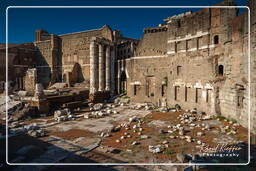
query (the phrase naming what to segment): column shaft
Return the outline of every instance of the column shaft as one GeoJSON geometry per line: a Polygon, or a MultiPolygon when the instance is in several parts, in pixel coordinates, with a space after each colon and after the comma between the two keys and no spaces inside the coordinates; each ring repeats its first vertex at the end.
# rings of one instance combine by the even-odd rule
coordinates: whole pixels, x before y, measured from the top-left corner
{"type": "Polygon", "coordinates": [[[104,85],[105,83],[105,79],[104,66],[105,68],[104,63],[104,49],[103,45],[99,44],[99,71],[98,69],[99,75],[99,91],[103,91],[105,89],[104,85]]]}
{"type": "Polygon", "coordinates": [[[111,63],[110,52],[110,48],[108,45],[106,48],[106,63],[105,67],[106,71],[106,85],[105,90],[109,91],[111,89],[110,85],[111,81],[111,70],[110,66],[111,68],[111,64],[110,61],[111,63]]]}
{"type": "Polygon", "coordinates": [[[96,42],[94,41],[93,40],[90,44],[90,94],[94,94],[97,90],[96,86],[97,82],[96,84],[97,78],[96,79],[97,75],[96,73],[98,69],[97,68],[97,61],[95,51],[96,51],[95,47],[96,49],[96,42]]]}
{"type": "Polygon", "coordinates": [[[110,71],[111,69],[110,73],[111,77],[110,75],[111,83],[111,94],[114,95],[115,93],[115,86],[116,88],[115,83],[116,85],[115,81],[116,77],[115,72],[115,63],[116,65],[115,60],[115,50],[113,46],[113,49],[111,51],[111,58],[110,71]]]}

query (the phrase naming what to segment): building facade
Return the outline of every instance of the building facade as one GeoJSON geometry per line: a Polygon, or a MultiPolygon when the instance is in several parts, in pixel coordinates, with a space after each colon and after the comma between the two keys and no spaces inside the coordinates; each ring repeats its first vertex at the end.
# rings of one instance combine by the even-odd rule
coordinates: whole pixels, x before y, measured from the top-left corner
{"type": "MultiPolygon", "coordinates": [[[[250,8],[251,21],[248,23],[248,12],[246,8],[241,14],[236,8],[208,8],[193,12],[189,11],[185,13],[166,18],[163,23],[155,27],[144,29],[143,38],[138,40],[122,36],[119,30],[112,30],[107,24],[98,29],[60,35],[51,34],[43,30],[36,30],[35,41],[30,49],[34,51],[31,58],[36,62],[36,70],[26,68],[21,77],[28,76],[20,82],[34,78],[46,88],[57,82],[65,82],[72,87],[77,83],[81,83],[90,90],[91,95],[100,92],[109,92],[113,95],[125,93],[135,102],[150,102],[159,106],[164,105],[172,106],[179,103],[185,110],[195,108],[212,115],[222,115],[229,118],[234,118],[244,126],[248,128],[248,110],[250,105],[252,131],[256,129],[256,98],[256,58],[256,39],[256,5],[255,1],[251,0],[247,3],[250,8]],[[249,24],[251,29],[249,34],[249,24]],[[248,45],[249,37],[251,41],[248,45]],[[249,62],[249,52],[251,57],[249,62]]],[[[231,6],[235,5],[232,0],[225,0],[217,6],[231,6]]],[[[32,85],[25,86],[28,91],[32,85]]],[[[14,83],[19,81],[13,78],[14,83]]]]}

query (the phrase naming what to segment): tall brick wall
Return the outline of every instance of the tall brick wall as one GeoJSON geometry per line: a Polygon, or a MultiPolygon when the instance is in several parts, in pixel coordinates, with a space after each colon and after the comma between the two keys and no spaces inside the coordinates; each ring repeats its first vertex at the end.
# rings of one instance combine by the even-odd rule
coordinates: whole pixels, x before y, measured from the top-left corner
{"type": "MultiPolygon", "coordinates": [[[[136,57],[126,60],[127,72],[127,91],[132,100],[139,102],[152,102],[156,104],[161,104],[161,101],[166,101],[170,105],[180,104],[182,107],[190,109],[195,107],[210,114],[220,114],[229,118],[233,118],[240,122],[243,126],[248,126],[249,89],[248,78],[248,36],[247,17],[246,12],[237,17],[237,9],[219,9],[207,9],[201,10],[195,13],[187,13],[172,17],[169,17],[166,21],[168,25],[168,30],[166,43],[162,42],[158,47],[165,47],[168,55],[163,55],[152,53],[146,50],[141,55],[137,53],[136,57]]],[[[255,123],[255,79],[252,75],[252,112],[253,123],[255,123]]],[[[143,38],[138,46],[139,50],[143,49],[141,45],[144,40],[149,41],[145,47],[152,44],[153,49],[155,41],[146,38],[146,33],[143,38]]],[[[252,64],[255,64],[255,49],[252,48],[252,64]]],[[[232,5],[228,0],[219,5],[232,5]]],[[[251,71],[255,72],[255,67],[253,66],[251,71]]],[[[252,30],[255,32],[255,28],[253,24],[252,30]]]]}
{"type": "Polygon", "coordinates": [[[144,34],[142,39],[140,41],[136,49],[136,56],[151,56],[160,55],[164,55],[168,52],[166,51],[167,33],[167,29],[164,25],[164,27],[160,27],[152,28],[144,30],[144,34]]]}
{"type": "MultiPolygon", "coordinates": [[[[101,28],[94,30],[68,34],[57,36],[50,33],[50,39],[45,40],[41,41],[37,41],[34,43],[38,50],[37,55],[38,64],[39,82],[43,83],[45,87],[56,82],[66,81],[70,78],[72,83],[75,80],[85,81],[89,84],[90,77],[89,72],[90,67],[89,62],[89,46],[91,38],[95,36],[104,37],[110,40],[113,40],[112,34],[112,30],[106,25],[101,28]],[[76,71],[77,67],[76,69],[77,64],[81,69],[81,73],[78,78],[74,78],[77,74],[71,72],[76,71]]],[[[41,40],[40,35],[38,40],[41,40]]]]}

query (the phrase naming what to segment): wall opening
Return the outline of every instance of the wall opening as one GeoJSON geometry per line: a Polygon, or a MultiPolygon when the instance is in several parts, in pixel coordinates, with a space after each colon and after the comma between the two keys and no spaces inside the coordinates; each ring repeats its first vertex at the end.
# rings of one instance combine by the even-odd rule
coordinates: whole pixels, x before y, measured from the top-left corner
{"type": "Polygon", "coordinates": [[[214,44],[219,44],[219,37],[220,36],[216,35],[214,37],[214,44]]]}
{"type": "Polygon", "coordinates": [[[138,89],[139,85],[134,85],[134,88],[133,95],[136,96],[138,92],[138,89]]]}
{"type": "Polygon", "coordinates": [[[147,76],[146,79],[146,95],[149,97],[153,97],[155,93],[155,77],[153,76],[147,76]]]}
{"type": "Polygon", "coordinates": [[[166,92],[166,85],[162,85],[161,91],[162,89],[161,93],[162,97],[165,96],[166,92]]]}
{"type": "Polygon", "coordinates": [[[243,103],[244,97],[240,96],[238,96],[237,99],[237,105],[239,108],[243,108],[243,103]]]}
{"type": "Polygon", "coordinates": [[[200,102],[201,95],[200,91],[201,93],[201,89],[200,88],[196,88],[196,93],[195,102],[198,103],[200,102]]]}
{"type": "Polygon", "coordinates": [[[223,76],[224,74],[224,66],[223,65],[219,65],[218,68],[218,74],[219,76],[223,76]]]}
{"type": "Polygon", "coordinates": [[[182,66],[177,66],[177,76],[181,75],[181,72],[182,66]]]}
{"type": "Polygon", "coordinates": [[[178,100],[179,89],[180,87],[179,86],[175,86],[174,93],[174,100],[178,100]]]}
{"type": "Polygon", "coordinates": [[[188,87],[185,87],[185,102],[187,102],[187,97],[188,93],[187,95],[188,91],[188,87]]]}
{"type": "Polygon", "coordinates": [[[211,98],[211,89],[207,89],[206,92],[206,103],[209,103],[211,98]]]}
{"type": "Polygon", "coordinates": [[[120,91],[121,93],[125,93],[127,89],[127,79],[126,74],[123,70],[120,77],[120,91]]]}

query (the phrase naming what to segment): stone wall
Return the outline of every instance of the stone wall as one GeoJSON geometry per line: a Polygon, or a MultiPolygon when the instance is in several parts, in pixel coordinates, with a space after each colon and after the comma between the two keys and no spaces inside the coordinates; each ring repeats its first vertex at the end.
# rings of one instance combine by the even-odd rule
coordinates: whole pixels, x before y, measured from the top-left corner
{"type": "Polygon", "coordinates": [[[167,27],[165,26],[160,26],[162,27],[150,28],[146,29],[145,28],[143,37],[138,44],[135,53],[136,56],[149,56],[162,55],[166,54],[166,50],[167,32],[167,27]]]}
{"type": "Polygon", "coordinates": [[[51,75],[52,57],[52,52],[51,48],[52,48],[50,39],[45,41],[37,42],[35,42],[35,46],[36,46],[38,51],[37,52],[36,57],[37,61],[38,75],[38,81],[44,85],[44,87],[48,86],[51,80],[51,75]]]}
{"type": "Polygon", "coordinates": [[[112,32],[111,28],[106,25],[99,29],[81,32],[67,34],[58,36],[50,34],[50,39],[43,39],[39,36],[39,42],[38,40],[34,43],[38,50],[37,55],[38,64],[39,82],[43,83],[45,87],[56,82],[60,82],[62,81],[70,83],[81,82],[86,82],[89,84],[90,77],[89,48],[90,41],[92,37],[103,37],[111,40],[113,39],[112,32]],[[77,74],[75,73],[79,67],[79,73],[77,74]]]}
{"type": "MultiPolygon", "coordinates": [[[[24,88],[24,77],[28,68],[34,67],[36,63],[35,56],[35,51],[34,47],[32,43],[26,43],[22,44],[9,44],[8,47],[8,78],[9,84],[13,90],[23,90],[24,88]]],[[[0,90],[2,93],[4,86],[5,81],[6,83],[6,49],[5,44],[1,44],[0,47],[0,72],[4,74],[0,74],[0,90]]]]}
{"type": "MultiPolygon", "coordinates": [[[[209,114],[220,115],[238,120],[244,126],[248,126],[249,93],[248,74],[248,18],[246,12],[237,16],[237,9],[217,9],[206,9],[193,13],[189,12],[164,19],[168,27],[168,32],[166,32],[167,40],[162,42],[155,38],[153,39],[151,35],[155,34],[158,39],[162,37],[157,33],[145,33],[137,49],[136,56],[125,60],[126,68],[124,72],[127,78],[127,92],[133,101],[140,102],[152,102],[159,105],[165,101],[170,106],[179,104],[186,109],[196,108],[209,114]],[[148,47],[152,48],[159,47],[165,47],[167,55],[147,51],[142,47],[148,47]],[[157,41],[158,45],[154,45],[157,41]]],[[[255,100],[255,79],[252,79],[252,86],[254,86],[251,96],[255,100]]],[[[252,113],[253,123],[255,123],[255,105],[253,104],[251,109],[252,113]]],[[[255,47],[252,51],[252,59],[255,63],[255,47]]],[[[225,1],[219,5],[230,5],[231,1],[225,1]]],[[[252,67],[252,71],[255,71],[255,67],[252,67]]],[[[254,25],[252,29],[255,33],[254,25]]]]}

